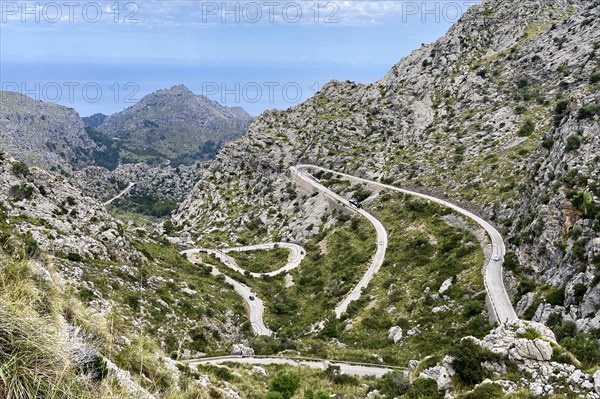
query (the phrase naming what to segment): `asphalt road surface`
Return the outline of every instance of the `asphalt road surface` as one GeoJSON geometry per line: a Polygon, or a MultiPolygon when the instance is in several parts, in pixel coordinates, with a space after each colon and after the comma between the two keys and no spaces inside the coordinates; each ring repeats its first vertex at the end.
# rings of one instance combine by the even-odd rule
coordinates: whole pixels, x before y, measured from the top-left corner
{"type": "MultiPolygon", "coordinates": [[[[489,309],[494,321],[502,322],[514,320],[518,318],[509,299],[503,282],[502,271],[502,265],[505,248],[501,235],[493,226],[478,216],[450,202],[420,193],[376,182],[312,165],[299,165],[289,168],[294,174],[331,198],[352,211],[363,216],[372,223],[376,231],[376,252],[372,259],[369,267],[358,283],[350,292],[335,308],[335,313],[338,318],[346,311],[349,304],[358,298],[379,270],[384,260],[388,242],[388,237],[384,227],[376,218],[364,210],[353,206],[349,201],[320,184],[307,170],[319,170],[342,176],[349,180],[378,186],[383,188],[426,199],[450,208],[457,212],[470,218],[480,225],[486,231],[492,242],[492,256],[485,264],[484,283],[488,297],[489,309]]],[[[204,248],[198,248],[181,251],[184,255],[188,256],[202,252],[212,254],[220,261],[228,267],[241,273],[245,273],[244,269],[238,266],[233,258],[227,255],[227,252],[240,251],[248,251],[260,249],[272,249],[277,245],[288,248],[290,252],[290,256],[286,265],[280,269],[264,274],[272,276],[295,269],[299,266],[306,253],[304,249],[296,244],[284,243],[270,243],[218,250],[204,248]]],[[[244,300],[248,306],[249,316],[252,327],[256,334],[270,336],[274,333],[265,326],[263,318],[264,312],[263,302],[253,293],[249,287],[225,275],[225,281],[233,286],[235,290],[244,300]]],[[[126,193],[133,186],[133,182],[126,190],[114,198],[110,202],[126,193]]],[[[222,274],[213,266],[212,275],[222,274]]],[[[254,277],[261,277],[264,273],[249,273],[254,277]]]]}
{"type": "MultiPolygon", "coordinates": [[[[306,255],[306,251],[300,246],[295,244],[278,242],[280,243],[274,243],[260,244],[242,247],[238,247],[219,250],[204,248],[197,248],[187,250],[180,252],[190,259],[194,254],[202,253],[213,254],[215,258],[231,269],[244,274],[246,271],[238,265],[232,257],[225,255],[229,252],[237,252],[259,250],[267,250],[275,248],[275,246],[287,248],[290,252],[287,263],[280,269],[267,273],[250,273],[251,276],[259,278],[263,275],[274,276],[297,268],[306,255]]],[[[264,306],[262,300],[246,285],[225,275],[225,282],[233,286],[235,291],[243,298],[248,307],[248,313],[252,328],[257,335],[271,336],[273,332],[265,326],[263,318],[264,314],[264,306]]],[[[211,274],[216,275],[222,274],[213,266],[211,274]]]]}
{"type": "Polygon", "coordinates": [[[120,198],[129,192],[133,187],[136,183],[132,182],[133,183],[129,183],[128,187],[126,188],[118,194],[118,195],[103,203],[104,206],[106,206],[110,204],[114,201],[120,198]]]}
{"type": "Polygon", "coordinates": [[[355,208],[345,199],[318,183],[315,178],[308,173],[307,169],[319,170],[345,177],[349,180],[377,186],[394,191],[423,198],[450,208],[459,213],[472,219],[486,231],[492,243],[492,255],[485,265],[484,282],[488,297],[493,321],[504,322],[518,319],[510,301],[503,282],[502,265],[505,252],[505,246],[501,235],[492,225],[480,217],[450,202],[428,195],[357,177],[312,165],[298,165],[290,168],[293,173],[319,190],[325,193],[346,207],[366,217],[375,227],[377,231],[377,252],[368,270],[359,283],[351,292],[336,308],[336,315],[341,315],[346,308],[349,302],[358,298],[363,287],[366,287],[381,265],[387,244],[387,236],[380,222],[363,210],[355,208]],[[383,240],[383,245],[378,245],[383,240]]]}
{"type": "Polygon", "coordinates": [[[288,365],[326,370],[329,365],[338,366],[342,374],[366,377],[370,376],[375,377],[381,377],[392,370],[400,368],[394,368],[383,366],[359,364],[355,364],[347,362],[329,361],[322,359],[300,359],[276,357],[253,357],[231,356],[225,356],[221,357],[187,361],[188,365],[197,365],[210,364],[214,365],[226,363],[251,364],[256,365],[271,365],[275,364],[288,365]]]}

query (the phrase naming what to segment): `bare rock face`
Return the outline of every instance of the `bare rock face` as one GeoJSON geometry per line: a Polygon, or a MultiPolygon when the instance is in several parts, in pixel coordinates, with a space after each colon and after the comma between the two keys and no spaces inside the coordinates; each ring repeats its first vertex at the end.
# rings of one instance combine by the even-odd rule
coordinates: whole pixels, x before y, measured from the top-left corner
{"type": "Polygon", "coordinates": [[[512,348],[509,349],[509,359],[519,361],[527,359],[537,361],[548,361],[551,359],[553,350],[549,343],[540,339],[536,339],[532,341],[524,339],[520,339],[515,341],[512,348]]]}
{"type": "Polygon", "coordinates": [[[447,393],[451,391],[453,387],[452,378],[455,373],[454,369],[452,367],[452,363],[454,358],[450,356],[445,356],[442,363],[436,382],[438,387],[438,391],[442,393],[447,393]]]}
{"type": "Polygon", "coordinates": [[[531,360],[538,361],[547,361],[551,359],[552,355],[552,350],[551,343],[556,343],[556,338],[553,332],[548,328],[542,324],[533,322],[518,321],[501,324],[500,326],[495,329],[480,342],[481,346],[504,357],[517,361],[531,360]]]}
{"type": "Polygon", "coordinates": [[[7,216],[18,232],[30,234],[37,244],[45,250],[52,253],[69,254],[74,259],[78,257],[105,260],[111,259],[129,263],[140,260],[140,256],[123,233],[124,226],[111,217],[101,204],[85,195],[61,176],[49,173],[37,168],[19,169],[20,164],[11,158],[0,161],[0,200],[4,205],[7,216]]]}
{"type": "Polygon", "coordinates": [[[92,162],[92,151],[97,149],[96,143],[90,139],[85,131],[83,122],[75,110],[59,105],[35,100],[18,93],[0,91],[0,149],[17,159],[30,165],[50,169],[63,170],[69,173],[72,165],[84,165],[92,162]]]}

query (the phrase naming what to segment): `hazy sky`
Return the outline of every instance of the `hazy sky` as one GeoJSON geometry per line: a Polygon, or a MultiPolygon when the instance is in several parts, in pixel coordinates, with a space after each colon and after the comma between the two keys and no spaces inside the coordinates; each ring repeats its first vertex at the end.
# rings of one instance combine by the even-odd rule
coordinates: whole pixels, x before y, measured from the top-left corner
{"type": "Polygon", "coordinates": [[[83,116],[98,112],[109,114],[121,110],[150,92],[184,83],[195,93],[204,94],[228,106],[242,106],[255,116],[267,108],[287,108],[310,96],[331,79],[371,82],[378,80],[400,59],[424,43],[430,42],[443,35],[468,7],[481,1],[269,1],[110,1],[0,1],[0,81],[4,90],[20,91],[32,97],[73,107],[83,116]]]}

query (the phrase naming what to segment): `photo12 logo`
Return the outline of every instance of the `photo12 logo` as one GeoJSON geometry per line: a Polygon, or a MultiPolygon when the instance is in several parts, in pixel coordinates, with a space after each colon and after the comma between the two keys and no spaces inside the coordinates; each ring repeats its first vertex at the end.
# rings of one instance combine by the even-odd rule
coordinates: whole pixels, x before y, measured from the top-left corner
{"type": "Polygon", "coordinates": [[[401,6],[402,22],[407,23],[410,19],[420,18],[420,22],[425,23],[438,23],[443,22],[456,23],[466,11],[473,5],[481,3],[475,0],[461,1],[443,1],[431,0],[429,1],[401,1],[401,6]]]}
{"type": "Polygon", "coordinates": [[[58,23],[62,22],[73,23],[79,22],[94,23],[98,23],[102,21],[107,21],[115,23],[132,24],[140,22],[136,17],[140,9],[139,3],[133,2],[113,2],[106,5],[96,2],[79,2],[75,1],[53,2],[32,2],[0,1],[0,22],[5,23],[58,23]]]}
{"type": "Polygon", "coordinates": [[[220,82],[202,82],[201,94],[223,104],[229,104],[233,103],[238,104],[248,103],[252,104],[261,103],[275,104],[279,103],[296,104],[302,101],[308,97],[314,96],[321,88],[320,83],[316,82],[304,86],[297,82],[247,82],[243,83],[239,82],[230,83],[220,82]]]}
{"type": "Polygon", "coordinates": [[[138,100],[139,86],[133,82],[128,82],[124,83],[116,82],[103,86],[96,82],[47,82],[43,83],[39,82],[32,83],[18,82],[2,82],[1,87],[2,92],[12,92],[21,93],[25,102],[25,96],[35,100],[52,103],[69,104],[77,104],[82,102],[94,104],[104,100],[108,101],[108,97],[113,102],[117,104],[135,104],[138,100]]]}
{"type": "Polygon", "coordinates": [[[247,23],[251,24],[262,23],[289,23],[294,24],[304,22],[331,24],[340,22],[337,17],[340,10],[339,3],[332,1],[264,1],[260,2],[254,1],[200,1],[201,23],[247,23]]]}

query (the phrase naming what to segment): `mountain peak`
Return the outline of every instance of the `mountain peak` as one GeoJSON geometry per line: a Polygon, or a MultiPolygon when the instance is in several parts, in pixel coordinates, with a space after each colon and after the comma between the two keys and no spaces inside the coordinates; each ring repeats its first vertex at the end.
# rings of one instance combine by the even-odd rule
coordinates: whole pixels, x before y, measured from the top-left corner
{"type": "Polygon", "coordinates": [[[188,87],[182,84],[178,85],[175,85],[169,89],[165,89],[157,91],[155,94],[179,95],[195,95],[188,87]]]}
{"type": "Polygon", "coordinates": [[[128,144],[132,153],[148,152],[145,148],[151,146],[153,150],[148,159],[131,159],[130,162],[163,160],[168,159],[176,163],[190,163],[199,160],[213,157],[222,144],[237,138],[244,134],[254,119],[241,108],[228,108],[203,96],[195,94],[184,85],[179,85],[157,91],[144,97],[137,104],[109,117],[97,127],[97,131],[120,139],[128,144]]]}

